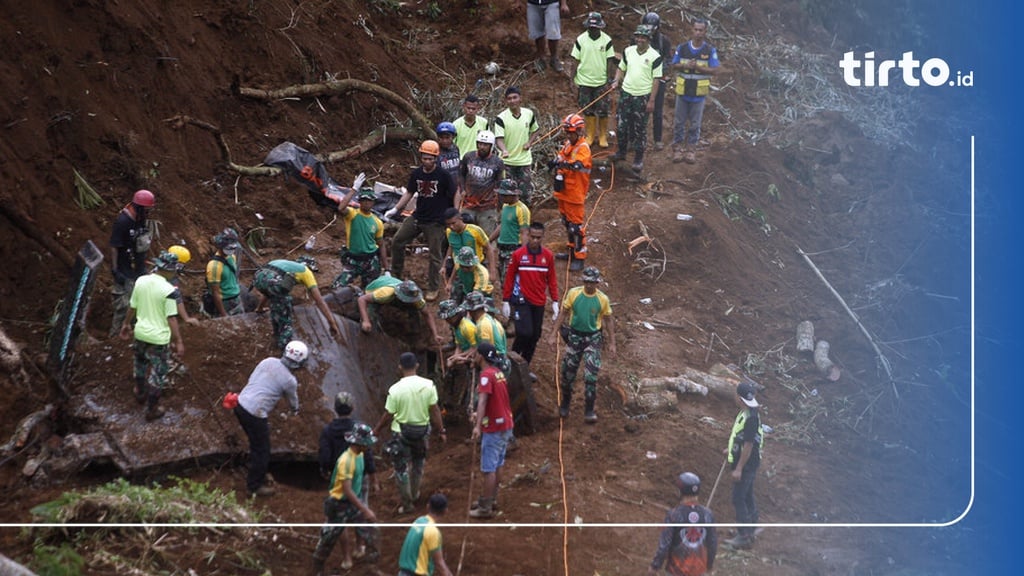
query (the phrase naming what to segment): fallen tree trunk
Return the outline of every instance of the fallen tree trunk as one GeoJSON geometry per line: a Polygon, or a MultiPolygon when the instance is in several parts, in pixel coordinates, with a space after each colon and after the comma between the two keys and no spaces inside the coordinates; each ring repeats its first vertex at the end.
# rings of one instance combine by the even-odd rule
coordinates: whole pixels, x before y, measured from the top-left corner
{"type": "MultiPolygon", "coordinates": [[[[221,154],[221,159],[229,171],[246,176],[276,176],[282,174],[282,170],[276,167],[260,165],[256,166],[248,166],[236,164],[232,159],[230,149],[219,127],[210,123],[185,115],[179,115],[163,120],[175,129],[181,129],[187,126],[192,126],[211,133],[216,142],[221,154]]],[[[420,138],[421,134],[420,130],[416,128],[383,126],[371,132],[355,145],[339,151],[330,152],[326,155],[315,155],[322,162],[334,162],[346,160],[363,154],[386,143],[388,139],[395,140],[415,140],[420,138]]]]}
{"type": "Polygon", "coordinates": [[[831,381],[837,381],[841,376],[841,370],[829,359],[830,345],[826,340],[819,340],[816,344],[814,350],[814,362],[817,369],[831,381]]]}
{"type": "Polygon", "coordinates": [[[278,100],[286,98],[303,97],[313,97],[327,95],[339,95],[354,91],[365,92],[382,98],[401,108],[419,128],[421,132],[433,139],[438,138],[429,120],[415,107],[407,100],[387,89],[371,83],[354,79],[346,79],[314,84],[295,85],[273,90],[266,90],[243,87],[237,87],[238,94],[242,96],[262,100],[278,100]]]}

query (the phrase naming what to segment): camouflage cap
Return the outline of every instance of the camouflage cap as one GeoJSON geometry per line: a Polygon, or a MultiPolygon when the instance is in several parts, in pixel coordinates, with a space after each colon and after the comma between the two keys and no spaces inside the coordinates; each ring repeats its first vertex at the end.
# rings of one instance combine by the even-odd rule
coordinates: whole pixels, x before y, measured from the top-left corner
{"type": "Polygon", "coordinates": [[[645,24],[639,25],[634,33],[634,36],[642,36],[650,38],[653,34],[653,27],[649,25],[645,24]]]}
{"type": "Polygon", "coordinates": [[[471,310],[486,309],[486,299],[482,292],[477,291],[473,291],[466,295],[463,306],[467,310],[471,310]]]}
{"type": "Polygon", "coordinates": [[[367,199],[372,200],[376,200],[376,195],[374,189],[371,187],[363,187],[358,193],[358,199],[361,200],[367,199]]]}
{"type": "Polygon", "coordinates": [[[594,11],[595,12],[589,12],[584,22],[584,27],[589,28],[595,28],[602,29],[606,27],[606,25],[602,15],[598,12],[594,11]]]}
{"type": "Polygon", "coordinates": [[[217,234],[213,238],[213,244],[219,249],[224,250],[238,245],[238,237],[230,228],[217,234]]]}
{"type": "Polygon", "coordinates": [[[302,255],[296,258],[295,261],[299,263],[307,266],[310,270],[314,272],[318,272],[319,270],[316,259],[311,256],[302,255]]]}
{"type": "Polygon", "coordinates": [[[455,260],[459,266],[468,267],[473,267],[480,263],[479,259],[474,249],[469,246],[462,246],[459,250],[455,258],[455,260]]]}
{"type": "Polygon", "coordinates": [[[395,287],[395,294],[399,301],[409,304],[416,303],[422,299],[422,294],[420,289],[413,280],[405,280],[395,287]]]}
{"type": "Polygon", "coordinates": [[[345,440],[351,444],[369,447],[375,444],[377,440],[371,427],[366,424],[360,423],[355,425],[351,431],[345,434],[345,440]]]}
{"type": "Polygon", "coordinates": [[[452,318],[464,311],[460,305],[455,300],[447,299],[439,303],[439,309],[438,314],[441,319],[447,320],[452,318]]]}
{"type": "Polygon", "coordinates": [[[591,266],[587,266],[582,272],[582,280],[585,282],[598,282],[598,283],[603,281],[600,272],[598,268],[591,266]]]}
{"type": "Polygon", "coordinates": [[[508,196],[521,194],[517,186],[517,181],[510,179],[502,179],[497,186],[497,194],[500,196],[508,196]]]}
{"type": "Polygon", "coordinates": [[[167,251],[163,251],[152,261],[157,269],[168,271],[176,271],[179,263],[178,255],[167,251]]]}

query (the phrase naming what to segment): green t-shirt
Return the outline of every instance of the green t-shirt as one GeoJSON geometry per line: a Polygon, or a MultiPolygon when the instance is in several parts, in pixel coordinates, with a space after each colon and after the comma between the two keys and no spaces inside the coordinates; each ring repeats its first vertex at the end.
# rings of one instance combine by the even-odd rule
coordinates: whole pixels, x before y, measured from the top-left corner
{"type": "Polygon", "coordinates": [[[651,94],[654,84],[654,79],[663,77],[662,57],[652,46],[642,55],[638,53],[637,46],[628,46],[624,51],[622,60],[619,64],[619,68],[625,72],[622,81],[622,89],[631,96],[643,96],[651,94]]]}
{"type": "Polygon", "coordinates": [[[177,303],[175,299],[176,289],[163,277],[155,273],[140,276],[136,282],[130,298],[130,306],[135,310],[137,321],[134,328],[134,338],[142,342],[157,345],[167,345],[171,340],[172,334],[168,321],[168,317],[177,316],[177,303]]]}
{"type": "Polygon", "coordinates": [[[494,345],[498,352],[503,355],[507,353],[507,340],[505,331],[501,324],[489,314],[484,313],[476,323],[477,331],[477,338],[478,342],[489,342],[494,345]]]}
{"type": "Polygon", "coordinates": [[[427,425],[430,421],[430,407],[437,404],[438,396],[433,381],[416,375],[404,377],[390,387],[385,406],[386,411],[393,415],[393,420],[391,426],[392,432],[400,433],[400,424],[417,425],[427,425]]]}
{"type": "Polygon", "coordinates": [[[497,241],[500,244],[511,245],[521,245],[521,232],[524,227],[528,227],[531,222],[531,214],[529,209],[521,200],[513,204],[503,204],[500,216],[500,221],[501,229],[497,241]]]}
{"type": "Polygon", "coordinates": [[[467,126],[465,116],[461,116],[453,122],[456,129],[455,144],[463,156],[468,153],[476,150],[476,139],[480,131],[487,129],[488,125],[488,119],[482,116],[477,115],[472,127],[467,126]]]}
{"type": "Polygon", "coordinates": [[[343,488],[344,480],[350,480],[353,493],[359,495],[362,491],[362,484],[364,476],[364,457],[363,453],[357,454],[349,447],[338,459],[330,481],[330,496],[337,500],[342,500],[346,499],[343,488]]]}
{"type": "Polygon", "coordinates": [[[575,85],[587,87],[599,87],[608,83],[608,60],[615,57],[613,42],[610,36],[602,31],[596,40],[592,39],[588,32],[584,32],[577,37],[570,56],[579,62],[574,79],[575,85]]]}
{"type": "Polygon", "coordinates": [[[359,210],[349,206],[343,216],[348,250],[352,253],[358,255],[366,255],[376,252],[383,237],[384,224],[375,214],[364,214],[359,210]]]}
{"type": "Polygon", "coordinates": [[[530,135],[537,131],[539,127],[533,110],[524,106],[520,110],[520,114],[518,118],[514,116],[510,109],[506,109],[499,114],[495,120],[494,131],[496,138],[503,138],[505,149],[509,152],[509,156],[503,160],[506,166],[520,167],[532,165],[532,150],[523,150],[523,146],[529,141],[530,135]]]}
{"type": "Polygon", "coordinates": [[[240,287],[237,276],[237,258],[234,254],[227,256],[220,256],[226,263],[217,259],[212,259],[208,264],[206,270],[206,281],[208,285],[219,285],[222,299],[230,299],[239,296],[240,292],[240,287]]]}
{"type": "Polygon", "coordinates": [[[442,547],[442,534],[430,516],[422,516],[415,521],[407,534],[400,552],[399,565],[401,570],[415,574],[434,575],[433,553],[442,547]]]}
{"type": "Polygon", "coordinates": [[[563,310],[569,311],[569,326],[574,330],[585,333],[592,333],[602,329],[602,318],[612,314],[609,299],[603,292],[597,289],[592,297],[584,293],[584,287],[580,286],[569,290],[563,302],[563,310]]]}
{"type": "Polygon", "coordinates": [[[456,233],[450,228],[446,229],[446,237],[453,255],[457,255],[462,247],[468,246],[473,248],[479,260],[484,263],[486,256],[485,249],[490,240],[486,232],[477,225],[473,224],[467,224],[461,233],[456,233]]]}

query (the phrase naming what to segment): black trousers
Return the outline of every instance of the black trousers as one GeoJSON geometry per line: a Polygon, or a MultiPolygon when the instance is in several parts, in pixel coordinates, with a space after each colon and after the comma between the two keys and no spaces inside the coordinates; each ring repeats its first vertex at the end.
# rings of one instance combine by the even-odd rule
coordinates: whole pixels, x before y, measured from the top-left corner
{"type": "MultiPolygon", "coordinates": [[[[737,523],[759,523],[759,516],[754,497],[754,482],[760,461],[752,462],[748,461],[742,471],[740,480],[734,483],[733,488],[732,499],[735,510],[736,519],[737,523]]],[[[738,534],[752,536],[756,528],[751,527],[738,528],[738,534]]]]}
{"type": "Polygon", "coordinates": [[[542,332],[545,309],[544,305],[535,305],[527,304],[512,306],[513,316],[516,332],[515,339],[512,346],[512,350],[524,358],[527,362],[531,361],[542,332]]]}
{"type": "Polygon", "coordinates": [[[234,412],[248,438],[250,446],[250,462],[247,480],[247,489],[253,493],[263,485],[269,465],[270,457],[270,432],[268,419],[255,417],[239,405],[234,408],[234,412]]]}

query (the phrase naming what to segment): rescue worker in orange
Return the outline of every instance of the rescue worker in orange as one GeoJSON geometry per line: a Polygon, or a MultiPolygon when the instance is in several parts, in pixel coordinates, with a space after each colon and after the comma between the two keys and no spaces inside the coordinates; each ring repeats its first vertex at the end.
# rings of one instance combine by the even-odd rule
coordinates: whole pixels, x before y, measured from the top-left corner
{"type": "Polygon", "coordinates": [[[556,170],[554,185],[554,196],[558,202],[558,208],[562,221],[566,228],[568,237],[568,253],[555,255],[559,259],[566,259],[570,261],[569,269],[575,271],[582,270],[587,253],[584,223],[584,208],[586,196],[589,189],[592,164],[591,150],[586,138],[584,118],[577,114],[571,114],[563,119],[562,126],[567,138],[554,160],[549,163],[549,168],[556,170]]]}

